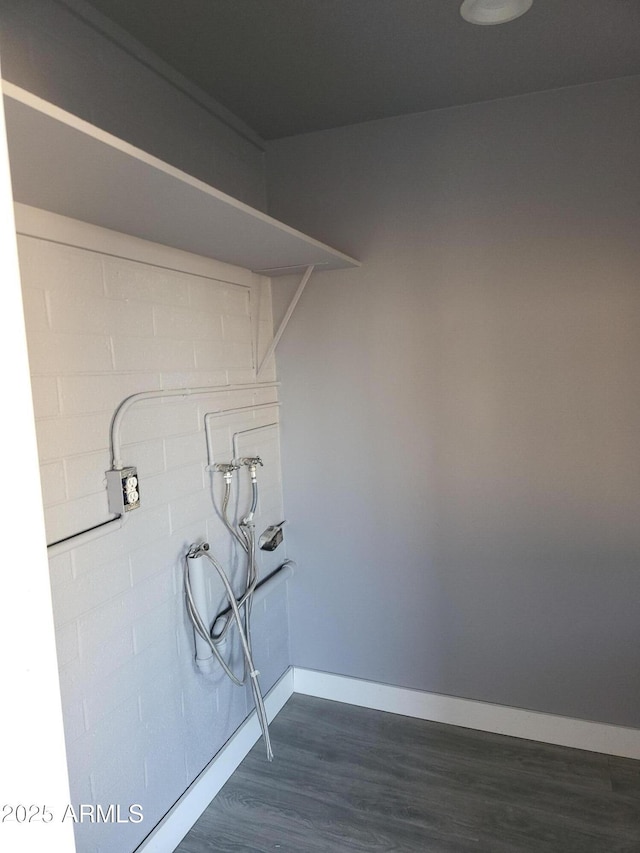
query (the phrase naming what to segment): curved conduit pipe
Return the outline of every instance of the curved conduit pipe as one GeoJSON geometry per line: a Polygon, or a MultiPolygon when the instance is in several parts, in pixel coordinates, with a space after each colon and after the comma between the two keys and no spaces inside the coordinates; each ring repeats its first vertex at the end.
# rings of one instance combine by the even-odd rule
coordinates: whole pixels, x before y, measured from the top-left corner
{"type": "MultiPolygon", "coordinates": [[[[209,427],[209,423],[211,419],[231,414],[240,414],[272,408],[279,408],[282,404],[278,401],[268,403],[264,403],[227,410],[219,410],[206,413],[204,417],[205,425],[205,434],[207,446],[207,470],[212,471],[214,465],[212,443],[209,427]]],[[[264,429],[263,425],[251,429],[264,429]]],[[[236,457],[236,450],[234,445],[233,456],[236,457]]],[[[273,426],[271,424],[264,426],[273,426]]]]}
{"type": "MultiPolygon", "coordinates": [[[[240,455],[238,447],[240,437],[250,433],[271,428],[279,427],[278,421],[237,431],[233,434],[232,439],[233,459],[237,459],[240,455]]],[[[280,403],[275,404],[280,406],[280,403]]]]}
{"type": "MultiPolygon", "coordinates": [[[[144,400],[172,397],[185,397],[210,394],[276,388],[280,386],[279,382],[235,384],[175,389],[161,389],[136,393],[124,399],[115,410],[110,427],[110,453],[113,470],[120,470],[123,466],[121,458],[120,428],[125,415],[132,406],[144,400]]],[[[78,547],[122,528],[127,518],[126,514],[113,518],[47,545],[48,557],[52,558],[73,548],[78,547]]],[[[252,410],[269,404],[258,404],[258,406],[240,407],[240,409],[252,410]]],[[[238,412],[237,408],[229,410],[219,410],[220,415],[230,412],[238,412]]]]}
{"type": "MultiPolygon", "coordinates": [[[[171,397],[184,397],[217,393],[267,389],[279,387],[280,382],[270,382],[268,383],[256,383],[189,388],[140,392],[125,398],[120,404],[113,415],[110,431],[110,441],[112,464],[112,470],[119,470],[123,467],[119,432],[124,417],[131,406],[143,400],[171,397]]],[[[240,408],[254,409],[258,406],[249,406],[240,408]]],[[[222,415],[226,410],[219,410],[222,415]]]]}

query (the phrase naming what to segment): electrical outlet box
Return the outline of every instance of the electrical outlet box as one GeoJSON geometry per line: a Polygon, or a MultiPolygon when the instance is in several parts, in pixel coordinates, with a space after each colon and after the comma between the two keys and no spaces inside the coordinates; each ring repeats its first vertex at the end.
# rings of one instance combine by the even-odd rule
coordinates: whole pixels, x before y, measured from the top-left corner
{"type": "Polygon", "coordinates": [[[140,507],[140,496],[137,469],[131,466],[118,470],[111,470],[106,472],[109,512],[120,515],[140,507]]]}

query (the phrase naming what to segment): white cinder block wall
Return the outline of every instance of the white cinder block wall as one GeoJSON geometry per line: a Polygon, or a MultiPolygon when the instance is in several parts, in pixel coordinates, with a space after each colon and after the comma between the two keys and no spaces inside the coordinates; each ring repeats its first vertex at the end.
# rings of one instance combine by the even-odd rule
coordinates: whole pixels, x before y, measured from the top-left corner
{"type": "MultiPolygon", "coordinates": [[[[190,542],[206,537],[238,576],[242,569],[230,556],[230,542],[212,508],[203,423],[206,411],[276,400],[274,389],[165,401],[148,401],[129,410],[122,431],[124,460],[139,467],[142,503],[122,529],[51,559],[51,572],[72,799],[72,803],[142,804],[145,821],[135,824],[77,824],[77,845],[85,853],[132,851],[192,781],[251,710],[250,692],[233,686],[220,672],[204,677],[194,667],[193,633],[186,621],[182,587],[183,557],[190,542]]],[[[145,389],[255,382],[256,332],[260,332],[260,350],[268,344],[271,322],[270,282],[246,271],[18,206],[19,246],[48,538],[52,542],[109,518],[103,472],[109,467],[108,436],[113,410],[124,397],[145,389]],[[90,237],[92,250],[79,247],[90,237]]],[[[213,447],[217,460],[230,459],[233,432],[266,426],[239,439],[242,454],[258,453],[264,457],[257,531],[282,519],[278,430],[267,426],[279,418],[275,408],[214,420],[213,447]]],[[[267,691],[289,664],[286,589],[281,585],[254,608],[254,645],[263,688],[267,691]]],[[[269,572],[285,559],[282,548],[270,555],[260,552],[262,575],[269,572]]],[[[211,608],[222,602],[222,586],[211,580],[211,608]]]]}
{"type": "MultiPolygon", "coordinates": [[[[122,429],[128,463],[137,465],[142,479],[143,505],[122,531],[53,559],[51,572],[73,803],[143,803],[145,819],[142,824],[79,824],[79,851],[132,851],[248,713],[251,704],[244,692],[216,677],[205,679],[194,671],[191,631],[186,627],[181,588],[181,557],[191,540],[205,536],[228,557],[208,496],[202,423],[204,412],[221,404],[220,398],[150,404],[131,410],[122,429]]],[[[49,542],[105,519],[108,426],[115,404],[135,391],[173,385],[243,382],[254,379],[254,339],[266,340],[271,333],[269,285],[243,271],[92,229],[20,209],[20,251],[49,542]],[[74,246],[64,245],[70,227],[74,246]]],[[[0,45],[3,77],[257,208],[265,207],[264,153],[258,136],[82,0],[8,0],[0,5],[0,45]]],[[[286,667],[289,659],[285,591],[281,587],[254,608],[254,643],[263,686],[267,689],[286,667]]],[[[242,453],[257,452],[265,458],[258,528],[282,519],[278,432],[271,428],[249,434],[240,445],[242,453]]],[[[277,421],[277,410],[263,410],[257,418],[217,420],[213,451],[229,456],[232,431],[277,421]]],[[[272,397],[236,394],[232,405],[261,402],[272,397]]],[[[280,548],[261,568],[267,572],[285,558],[280,548]]],[[[213,609],[221,590],[211,587],[213,609]]]]}

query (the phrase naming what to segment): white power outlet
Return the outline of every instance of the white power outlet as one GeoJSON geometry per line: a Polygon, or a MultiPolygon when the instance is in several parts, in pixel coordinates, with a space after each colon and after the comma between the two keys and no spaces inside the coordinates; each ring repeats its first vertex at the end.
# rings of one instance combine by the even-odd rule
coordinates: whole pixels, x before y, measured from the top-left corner
{"type": "Polygon", "coordinates": [[[109,511],[114,514],[121,515],[139,507],[140,503],[139,483],[136,468],[131,466],[118,470],[111,470],[106,472],[108,500],[109,511]]]}

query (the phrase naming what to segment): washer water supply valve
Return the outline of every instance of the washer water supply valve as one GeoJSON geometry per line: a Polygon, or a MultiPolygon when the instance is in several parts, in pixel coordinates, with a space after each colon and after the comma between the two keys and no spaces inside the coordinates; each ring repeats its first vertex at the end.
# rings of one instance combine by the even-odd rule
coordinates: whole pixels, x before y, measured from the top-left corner
{"type": "Polygon", "coordinates": [[[107,491],[109,512],[120,515],[140,507],[139,481],[138,483],[137,468],[130,466],[117,470],[111,470],[106,472],[107,491]]]}
{"type": "Polygon", "coordinates": [[[257,484],[257,466],[263,466],[262,459],[258,456],[253,457],[242,457],[232,460],[231,464],[237,468],[244,466],[248,467],[252,484],[257,484]]]}
{"type": "Polygon", "coordinates": [[[225,482],[229,487],[231,484],[234,472],[239,469],[239,465],[238,465],[233,462],[231,463],[218,463],[213,466],[213,470],[217,472],[223,473],[225,482]]]}
{"type": "Polygon", "coordinates": [[[261,550],[269,551],[273,551],[283,542],[283,533],[282,528],[286,521],[282,521],[281,524],[269,526],[261,535],[259,539],[259,546],[261,550]]]}

